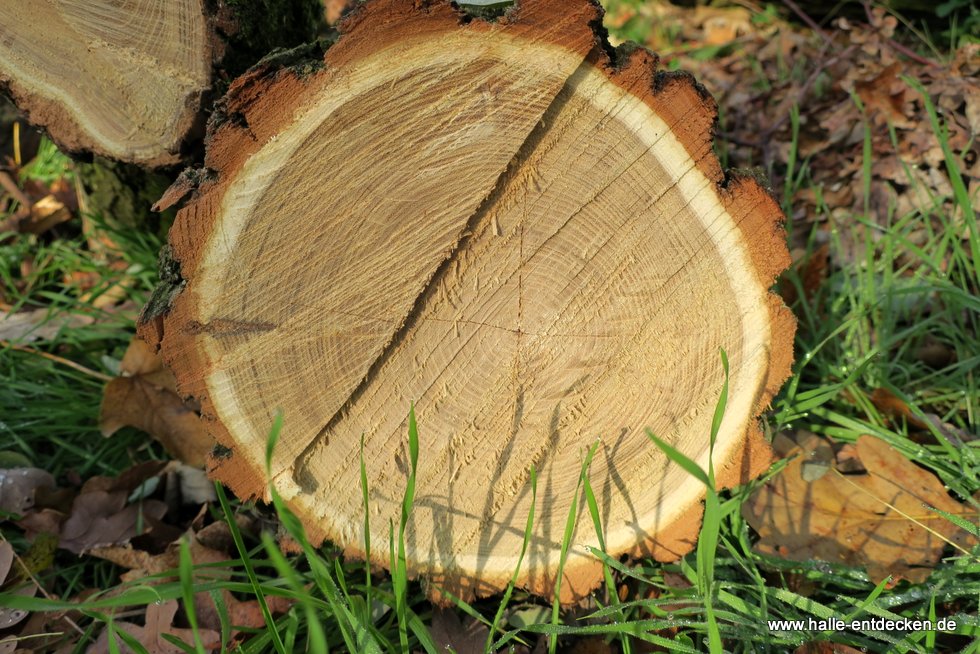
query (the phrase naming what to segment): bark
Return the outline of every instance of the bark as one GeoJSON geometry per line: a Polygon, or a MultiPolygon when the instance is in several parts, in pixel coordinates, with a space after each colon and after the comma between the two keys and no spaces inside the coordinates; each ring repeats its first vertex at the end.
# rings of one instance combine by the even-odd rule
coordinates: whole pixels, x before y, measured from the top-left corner
{"type": "MultiPolygon", "coordinates": [[[[317,540],[332,539],[354,556],[366,556],[360,476],[361,439],[369,489],[371,542],[388,543],[390,522],[398,525],[409,466],[406,416],[414,403],[422,443],[414,501],[406,536],[409,571],[458,596],[488,595],[505,587],[517,565],[531,504],[530,469],[538,470],[535,520],[518,584],[546,596],[556,588],[564,523],[573,502],[581,509],[559,591],[568,602],[599,584],[602,568],[585,548],[599,542],[576,490],[584,452],[600,438],[590,471],[609,554],[675,559],[693,548],[705,488],[649,443],[646,428],[707,467],[712,416],[723,382],[719,348],[728,353],[732,385],[712,460],[721,487],[745,482],[767,467],[771,457],[756,420],[789,373],[795,322],[769,286],[789,262],[778,205],[753,178],[723,174],[711,144],[715,105],[689,75],[658,70],[656,56],[641,48],[610,49],[601,28],[600,8],[589,0],[525,0],[490,23],[439,1],[375,0],[355,8],[339,23],[340,37],[321,57],[302,53],[258,66],[233,84],[209,133],[205,166],[167,193],[165,205],[185,200],[169,236],[171,282],[140,326],[143,338],[159,344],[184,393],[196,397],[223,453],[212,461],[213,474],[243,496],[263,496],[273,484],[317,540]],[[268,431],[281,410],[285,426],[267,472],[265,456],[268,431]]],[[[374,547],[371,557],[388,567],[387,547],[374,547]]]]}
{"type": "Polygon", "coordinates": [[[0,4],[0,91],[6,91],[33,123],[44,128],[65,151],[91,153],[151,168],[178,164],[203,134],[204,120],[213,98],[223,92],[229,74],[236,75],[275,47],[291,47],[314,38],[322,12],[318,0],[269,0],[216,2],[212,0],[138,0],[122,3],[105,0],[8,0],[0,4]]]}

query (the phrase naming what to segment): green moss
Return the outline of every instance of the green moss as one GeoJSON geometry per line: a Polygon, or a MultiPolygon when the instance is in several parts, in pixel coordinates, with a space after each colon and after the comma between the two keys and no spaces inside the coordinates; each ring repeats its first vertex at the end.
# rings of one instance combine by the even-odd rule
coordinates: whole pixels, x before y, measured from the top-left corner
{"type": "Polygon", "coordinates": [[[494,21],[507,13],[514,5],[514,0],[468,0],[455,3],[459,8],[471,17],[489,21],[494,21]]]}
{"type": "Polygon", "coordinates": [[[255,66],[263,66],[271,68],[285,68],[291,70],[300,78],[310,75],[324,67],[324,56],[327,49],[334,43],[335,32],[331,37],[323,38],[311,43],[302,44],[291,49],[277,49],[262,58],[255,66]]]}
{"type": "Polygon", "coordinates": [[[165,245],[161,250],[158,264],[159,276],[160,280],[143,310],[140,321],[147,322],[168,312],[175,297],[186,285],[180,271],[180,263],[174,258],[170,245],[165,245]]]}
{"type": "Polygon", "coordinates": [[[173,212],[153,213],[150,209],[170,185],[172,179],[165,175],[145,170],[136,166],[109,161],[97,156],[92,163],[77,163],[75,169],[78,179],[85,187],[88,204],[88,213],[102,222],[111,230],[140,229],[157,233],[165,232],[173,218],[173,212]]]}

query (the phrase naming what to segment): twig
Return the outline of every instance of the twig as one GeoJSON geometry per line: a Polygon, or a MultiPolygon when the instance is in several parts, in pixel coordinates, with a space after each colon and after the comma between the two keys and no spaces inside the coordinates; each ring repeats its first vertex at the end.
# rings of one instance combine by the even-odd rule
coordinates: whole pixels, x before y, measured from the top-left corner
{"type": "Polygon", "coordinates": [[[13,137],[14,159],[15,163],[18,167],[22,165],[21,155],[20,132],[20,125],[19,121],[14,121],[13,126],[13,137]]]}
{"type": "Polygon", "coordinates": [[[816,33],[820,35],[825,41],[830,41],[830,38],[816,22],[792,0],[782,0],[784,4],[788,7],[816,33]]]}
{"type": "Polygon", "coordinates": [[[0,185],[15,199],[23,206],[28,208],[32,206],[33,203],[30,199],[17,185],[11,176],[6,171],[0,171],[0,185]]]}
{"type": "Polygon", "coordinates": [[[71,368],[82,373],[105,382],[112,381],[114,378],[103,373],[93,370],[75,362],[28,346],[18,345],[5,340],[0,340],[0,348],[7,348],[28,353],[37,355],[41,357],[71,368]]]}
{"type": "MultiPolygon", "coordinates": [[[[915,52],[906,46],[899,43],[890,37],[886,37],[887,43],[894,49],[920,64],[934,67],[941,68],[940,64],[925,57],[915,52]]],[[[870,5],[866,0],[863,4],[868,21],[868,27],[872,30],[876,30],[874,23],[874,17],[870,9],[870,5]]]]}
{"type": "Polygon", "coordinates": [[[940,64],[915,52],[906,46],[903,45],[888,37],[887,41],[889,45],[901,53],[920,64],[939,68],[943,67],[940,64]]]}
{"type": "MultiPolygon", "coordinates": [[[[15,559],[18,563],[22,572],[26,575],[46,599],[53,601],[54,599],[40,583],[34,573],[11,546],[11,550],[15,559]]],[[[85,632],[72,620],[66,614],[61,618],[80,634],[84,635],[85,632]]],[[[2,538],[3,541],[9,543],[6,538],[2,538]]]]}
{"type": "MultiPolygon", "coordinates": [[[[830,44],[828,41],[818,56],[821,62],[798,90],[794,104],[800,105],[803,101],[810,88],[822,72],[839,61],[848,57],[855,50],[857,46],[852,44],[837,55],[825,61],[823,60],[823,56],[830,44]]],[[[778,109],[780,116],[775,122],[764,131],[761,141],[765,142],[769,140],[769,137],[785,123],[790,114],[788,108],[784,109],[782,105],[786,104],[785,100],[778,109]]]]}

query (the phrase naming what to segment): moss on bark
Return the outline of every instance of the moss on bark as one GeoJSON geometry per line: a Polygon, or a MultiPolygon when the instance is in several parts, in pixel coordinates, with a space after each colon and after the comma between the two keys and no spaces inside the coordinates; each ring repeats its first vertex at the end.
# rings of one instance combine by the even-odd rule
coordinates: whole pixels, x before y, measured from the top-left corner
{"type": "Polygon", "coordinates": [[[284,48],[288,49],[316,40],[318,33],[326,27],[322,0],[228,0],[227,5],[233,13],[237,29],[234,33],[223,35],[228,45],[228,50],[222,65],[231,77],[239,75],[274,50],[284,48]]]}

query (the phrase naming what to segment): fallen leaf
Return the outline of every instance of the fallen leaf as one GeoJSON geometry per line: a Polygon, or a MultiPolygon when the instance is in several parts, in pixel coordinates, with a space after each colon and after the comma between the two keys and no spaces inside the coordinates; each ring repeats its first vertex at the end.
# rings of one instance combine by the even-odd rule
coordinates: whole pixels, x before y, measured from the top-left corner
{"type": "MultiPolygon", "coordinates": [[[[22,609],[8,608],[0,608],[0,630],[4,630],[14,626],[26,620],[29,615],[28,611],[22,609]]],[[[32,597],[36,594],[37,588],[34,584],[24,585],[12,590],[7,590],[3,593],[8,596],[15,596],[32,597]]]]}
{"type": "Polygon", "coordinates": [[[67,514],[53,509],[43,509],[39,511],[34,511],[25,516],[16,523],[19,528],[24,529],[26,538],[32,541],[44,534],[53,535],[57,536],[60,533],[61,525],[67,517],[67,514]]]}
{"type": "Polygon", "coordinates": [[[30,209],[29,216],[21,222],[18,230],[22,233],[28,233],[37,235],[42,234],[55,226],[71,219],[73,214],[66,206],[53,195],[47,195],[35,203],[30,209]]]}
{"type": "MultiPolygon", "coordinates": [[[[131,635],[145,648],[148,654],[182,654],[186,651],[162,637],[168,635],[176,638],[193,648],[194,640],[193,630],[174,627],[173,623],[178,607],[176,599],[160,604],[151,604],[146,607],[146,617],[144,626],[122,621],[114,621],[114,627],[131,635]]],[[[133,652],[119,636],[110,636],[109,629],[105,628],[94,643],[87,650],[88,654],[109,654],[111,650],[109,640],[114,637],[120,653],[129,654],[133,652]]],[[[220,634],[216,631],[199,628],[198,633],[206,650],[215,649],[220,643],[220,634]]]]}
{"type": "Polygon", "coordinates": [[[12,313],[0,313],[0,341],[6,341],[26,343],[42,340],[50,340],[56,337],[62,329],[68,329],[92,324],[96,321],[90,316],[75,314],[54,314],[50,309],[37,309],[28,311],[12,313]]]}
{"type": "Polygon", "coordinates": [[[105,390],[100,413],[100,428],[104,436],[110,436],[125,425],[145,431],[161,442],[168,452],[188,465],[203,467],[206,456],[212,447],[212,440],[195,408],[184,402],[176,392],[176,382],[172,374],[148,345],[138,338],[133,338],[121,363],[122,376],[110,381],[105,390]]]}
{"type": "Polygon", "coordinates": [[[808,483],[802,476],[805,454],[819,449],[821,438],[810,434],[797,444],[783,436],[777,437],[774,446],[780,456],[797,455],[780,474],[754,493],[743,507],[743,515],[761,537],[756,546],[759,551],[798,561],[817,559],[842,564],[867,567],[869,576],[876,583],[891,575],[915,582],[924,581],[940,558],[947,543],[969,544],[973,538],[928,507],[974,520],[976,516],[948,495],[939,479],[909,461],[898,451],[879,439],[864,435],[856,442],[856,452],[867,474],[844,475],[836,470],[808,483]]]}
{"type": "MultiPolygon", "coordinates": [[[[152,554],[129,545],[95,548],[89,554],[112,562],[128,569],[120,578],[125,582],[131,582],[174,571],[178,568],[180,547],[179,541],[174,541],[160,554],[152,554]]],[[[265,617],[257,600],[239,600],[226,589],[221,589],[220,593],[230,624],[235,627],[231,635],[235,637],[243,629],[256,629],[265,625],[265,617]]],[[[205,532],[195,533],[191,529],[185,534],[192,563],[196,566],[219,563],[231,560],[226,552],[208,546],[200,537],[205,532]]],[[[202,592],[195,595],[195,605],[199,626],[220,631],[222,624],[219,611],[210,593],[202,592]]],[[[195,569],[196,579],[227,579],[231,574],[230,568],[215,566],[195,569]]],[[[274,614],[285,613],[293,602],[281,596],[270,595],[265,597],[268,608],[274,614]]],[[[177,578],[160,577],[157,582],[162,583],[177,578]]],[[[211,529],[208,537],[213,538],[215,529],[211,529]]],[[[229,535],[227,545],[234,545],[229,535]]],[[[222,523],[215,523],[212,528],[222,523]]]]}
{"type": "Polygon", "coordinates": [[[484,625],[469,616],[463,622],[453,609],[436,608],[433,614],[430,629],[432,637],[439,651],[454,652],[458,654],[483,654],[490,630],[484,625]]]}
{"type": "MultiPolygon", "coordinates": [[[[14,582],[17,575],[8,579],[14,561],[16,557],[12,546],[6,541],[0,541],[0,586],[14,582]]],[[[28,617],[28,612],[22,609],[6,608],[0,608],[0,630],[6,629],[20,623],[28,617]]],[[[36,594],[37,586],[33,582],[14,588],[9,588],[3,592],[9,595],[32,597],[36,594]]],[[[0,645],[0,652],[2,652],[2,645],[0,645]]]]}
{"type": "Polygon", "coordinates": [[[965,443],[976,440],[977,437],[949,423],[942,421],[940,417],[932,413],[925,413],[924,417],[927,423],[941,436],[949,443],[955,447],[964,447],[965,443]]]}
{"type": "Polygon", "coordinates": [[[801,646],[793,652],[796,654],[863,654],[861,651],[845,645],[823,641],[811,641],[801,646]]]}
{"type": "Polygon", "coordinates": [[[54,478],[46,471],[36,468],[15,468],[13,469],[0,469],[0,512],[21,515],[26,513],[35,505],[35,491],[40,488],[52,488],[56,486],[54,478]]]}
{"type": "Polygon", "coordinates": [[[14,551],[12,546],[9,542],[5,541],[0,541],[0,585],[3,585],[14,561],[14,551]]]}
{"type": "Polygon", "coordinates": [[[852,443],[844,443],[837,449],[835,457],[835,466],[838,471],[845,474],[860,473],[865,473],[867,472],[859,458],[856,446],[852,443]]]}
{"type": "MultiPolygon", "coordinates": [[[[76,623],[85,618],[76,608],[48,611],[38,611],[31,614],[29,618],[19,629],[16,638],[21,639],[21,648],[18,652],[24,654],[40,653],[65,654],[74,652],[77,640],[83,632],[76,623]]],[[[80,592],[73,598],[72,602],[83,602],[100,591],[94,589],[87,589],[80,592]]]]}
{"type": "Polygon", "coordinates": [[[124,491],[93,491],[78,495],[73,502],[71,513],[61,528],[60,546],[77,554],[85,552],[95,547],[121,544],[144,532],[148,517],[159,521],[166,512],[166,504],[156,500],[148,500],[133,504],[126,504],[128,494],[124,491]]]}
{"type": "Polygon", "coordinates": [[[916,351],[915,357],[931,368],[936,369],[942,369],[954,362],[956,359],[955,351],[949,346],[930,337],[926,337],[925,341],[916,351]]]}
{"type": "Polygon", "coordinates": [[[875,388],[868,398],[877,409],[888,416],[894,418],[904,419],[912,426],[918,429],[927,429],[926,424],[915,415],[907,403],[886,388],[875,388]]]}
{"type": "MultiPolygon", "coordinates": [[[[129,544],[93,548],[88,553],[93,556],[107,560],[129,570],[121,575],[122,581],[127,582],[176,570],[179,563],[179,541],[174,541],[161,553],[155,554],[135,548],[129,544]]],[[[189,531],[186,535],[192,562],[197,565],[226,561],[230,558],[226,553],[212,549],[200,543],[193,532],[189,531]]],[[[219,572],[226,577],[228,572],[214,570],[207,573],[219,572]]]]}

